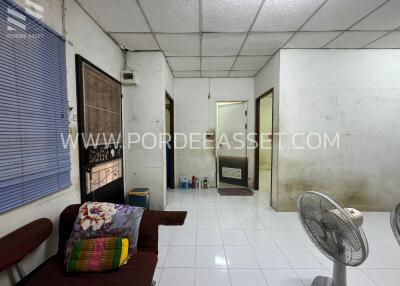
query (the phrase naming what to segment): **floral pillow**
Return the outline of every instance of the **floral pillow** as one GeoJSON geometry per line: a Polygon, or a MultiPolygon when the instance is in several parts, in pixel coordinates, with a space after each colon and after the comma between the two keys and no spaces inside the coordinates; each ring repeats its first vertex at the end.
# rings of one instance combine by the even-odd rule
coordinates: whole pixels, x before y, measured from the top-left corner
{"type": "Polygon", "coordinates": [[[123,205],[99,202],[87,202],[81,206],[72,231],[70,238],[67,243],[66,248],[66,262],[73,248],[76,243],[83,240],[104,237],[120,237],[127,238],[129,242],[128,255],[129,258],[136,253],[140,222],[143,214],[144,209],[139,207],[135,207],[127,205],[123,205]]]}

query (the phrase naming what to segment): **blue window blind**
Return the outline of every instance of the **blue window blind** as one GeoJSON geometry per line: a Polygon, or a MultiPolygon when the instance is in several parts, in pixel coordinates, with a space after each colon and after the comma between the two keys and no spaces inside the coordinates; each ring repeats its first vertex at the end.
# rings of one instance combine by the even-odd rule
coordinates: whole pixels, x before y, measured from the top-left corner
{"type": "Polygon", "coordinates": [[[0,213],[7,211],[63,189],[71,185],[70,178],[70,161],[69,148],[64,148],[61,133],[66,139],[68,135],[68,109],[66,83],[65,41],[57,34],[11,2],[4,0],[0,0],[0,175],[0,213]]]}

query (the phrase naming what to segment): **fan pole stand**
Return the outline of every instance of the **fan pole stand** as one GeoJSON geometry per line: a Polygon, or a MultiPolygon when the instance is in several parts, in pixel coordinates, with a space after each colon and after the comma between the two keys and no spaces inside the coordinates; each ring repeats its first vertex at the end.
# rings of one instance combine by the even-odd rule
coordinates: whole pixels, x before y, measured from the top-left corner
{"type": "Polygon", "coordinates": [[[314,279],[311,286],[346,286],[347,284],[346,270],[346,266],[343,264],[336,262],[334,263],[333,272],[333,279],[328,277],[319,276],[314,279]]]}
{"type": "Polygon", "coordinates": [[[315,278],[312,283],[311,286],[332,286],[332,279],[328,277],[319,276],[315,278]]]}

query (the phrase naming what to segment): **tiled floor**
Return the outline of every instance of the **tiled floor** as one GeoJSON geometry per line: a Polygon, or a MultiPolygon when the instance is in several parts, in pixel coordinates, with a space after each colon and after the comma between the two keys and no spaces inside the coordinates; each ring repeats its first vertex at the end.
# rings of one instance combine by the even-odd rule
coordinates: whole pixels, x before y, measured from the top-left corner
{"type": "MultiPolygon", "coordinates": [[[[185,225],[180,227],[161,227],[160,232],[160,250],[158,267],[154,278],[160,286],[277,286],[309,286],[316,275],[331,275],[332,263],[315,248],[303,231],[295,213],[277,213],[267,206],[265,192],[256,192],[253,197],[222,197],[214,190],[169,190],[167,210],[188,210],[188,215],[185,225]]],[[[371,251],[368,260],[360,268],[348,268],[349,286],[361,286],[380,285],[385,286],[400,285],[400,250],[390,230],[388,213],[364,213],[364,229],[368,237],[371,251]]]]}

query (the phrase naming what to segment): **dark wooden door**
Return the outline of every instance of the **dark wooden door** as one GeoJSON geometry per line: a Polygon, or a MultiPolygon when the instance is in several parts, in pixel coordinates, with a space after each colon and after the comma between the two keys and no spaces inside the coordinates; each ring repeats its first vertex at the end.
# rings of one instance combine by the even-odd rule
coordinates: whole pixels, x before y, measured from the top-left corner
{"type": "Polygon", "coordinates": [[[116,80],[80,56],[76,56],[77,67],[78,107],[78,119],[80,158],[81,196],[82,202],[89,201],[103,201],[115,203],[124,203],[123,170],[122,122],[122,117],[121,84],[116,80]]]}

